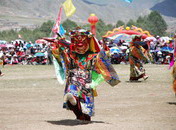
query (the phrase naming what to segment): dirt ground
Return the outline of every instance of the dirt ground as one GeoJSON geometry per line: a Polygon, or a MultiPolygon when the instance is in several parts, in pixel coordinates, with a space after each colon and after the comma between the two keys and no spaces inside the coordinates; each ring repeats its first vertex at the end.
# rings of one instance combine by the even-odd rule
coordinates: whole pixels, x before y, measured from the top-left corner
{"type": "Polygon", "coordinates": [[[89,124],[85,124],[75,120],[75,117],[73,113],[62,108],[63,102],[63,95],[64,85],[59,85],[55,77],[54,67],[51,65],[47,66],[6,66],[3,68],[4,76],[0,78],[0,130],[49,130],[74,129],[81,130],[79,129],[115,130],[176,130],[176,99],[172,90],[171,85],[172,83],[171,70],[168,70],[168,65],[153,65],[149,64],[144,66],[149,77],[147,81],[132,83],[128,82],[129,76],[129,65],[114,65],[115,68],[121,80],[120,84],[114,87],[110,87],[107,83],[103,83],[97,87],[98,93],[98,97],[95,98],[95,115],[89,124]]]}

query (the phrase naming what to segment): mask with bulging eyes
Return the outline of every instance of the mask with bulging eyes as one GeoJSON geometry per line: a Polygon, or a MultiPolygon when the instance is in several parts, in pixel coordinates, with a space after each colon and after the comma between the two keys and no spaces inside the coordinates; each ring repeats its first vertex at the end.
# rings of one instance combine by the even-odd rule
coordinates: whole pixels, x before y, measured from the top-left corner
{"type": "Polygon", "coordinates": [[[73,50],[77,53],[80,54],[84,54],[88,51],[89,47],[89,38],[87,36],[83,35],[79,35],[74,37],[73,45],[75,49],[73,50]]]}

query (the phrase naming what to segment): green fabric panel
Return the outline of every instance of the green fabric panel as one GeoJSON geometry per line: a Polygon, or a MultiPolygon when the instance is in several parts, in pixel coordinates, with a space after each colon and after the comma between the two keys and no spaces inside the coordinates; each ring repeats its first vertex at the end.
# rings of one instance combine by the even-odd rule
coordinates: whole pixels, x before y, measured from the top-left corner
{"type": "Polygon", "coordinates": [[[97,73],[96,71],[92,71],[92,79],[91,88],[96,89],[96,85],[97,87],[102,81],[103,83],[104,79],[102,75],[97,73]]]}

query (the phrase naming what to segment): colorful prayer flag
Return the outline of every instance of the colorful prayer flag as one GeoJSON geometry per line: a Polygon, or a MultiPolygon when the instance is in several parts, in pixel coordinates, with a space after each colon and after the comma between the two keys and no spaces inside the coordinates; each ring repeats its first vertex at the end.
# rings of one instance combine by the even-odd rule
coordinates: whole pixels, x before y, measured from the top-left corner
{"type": "Polygon", "coordinates": [[[58,32],[61,20],[62,8],[61,6],[60,8],[57,19],[56,18],[56,22],[52,30],[55,34],[56,33],[58,32]]]}
{"type": "Polygon", "coordinates": [[[72,0],[66,0],[63,4],[63,5],[65,12],[66,16],[69,17],[73,15],[75,13],[76,9],[72,2],[72,0]]]}
{"type": "Polygon", "coordinates": [[[132,3],[133,0],[123,0],[129,3],[132,3]]]}
{"type": "Polygon", "coordinates": [[[63,28],[62,24],[60,24],[59,33],[62,37],[66,32],[67,31],[63,28]]]}

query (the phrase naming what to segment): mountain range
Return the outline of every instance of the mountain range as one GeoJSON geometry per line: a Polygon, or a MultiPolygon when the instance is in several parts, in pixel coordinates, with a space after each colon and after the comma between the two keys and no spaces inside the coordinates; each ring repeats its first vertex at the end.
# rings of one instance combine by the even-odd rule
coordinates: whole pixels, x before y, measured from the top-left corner
{"type": "MultiPolygon", "coordinates": [[[[93,13],[100,19],[102,19],[105,23],[109,23],[114,24],[119,20],[126,22],[130,19],[136,19],[140,16],[148,15],[152,10],[158,11],[164,18],[168,25],[168,32],[175,32],[176,28],[176,0],[135,0],[131,3],[128,3],[123,0],[72,0],[74,5],[76,8],[76,13],[68,18],[76,22],[84,24],[89,22],[87,20],[90,14],[93,13]]],[[[44,22],[50,20],[55,21],[60,7],[65,0],[0,0],[0,26],[1,30],[12,29],[20,29],[21,27],[34,28],[40,25],[44,22]]],[[[67,19],[63,10],[62,17],[62,22],[67,19]]]]}

